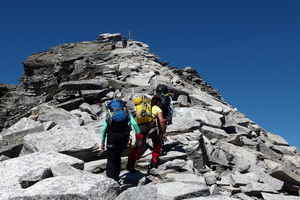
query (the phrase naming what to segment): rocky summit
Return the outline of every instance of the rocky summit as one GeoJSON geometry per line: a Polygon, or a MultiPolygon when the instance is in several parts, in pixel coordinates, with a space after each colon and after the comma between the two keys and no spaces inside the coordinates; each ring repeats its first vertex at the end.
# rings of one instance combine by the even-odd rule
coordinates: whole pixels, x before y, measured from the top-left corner
{"type": "Polygon", "coordinates": [[[299,200],[300,176],[300,154],[297,148],[289,145],[281,136],[268,132],[227,103],[218,91],[205,82],[193,67],[174,68],[154,54],[149,52],[149,46],[142,42],[129,40],[126,48],[122,48],[121,35],[105,33],[100,35],[96,40],[58,45],[44,52],[31,55],[23,62],[24,72],[20,79],[20,85],[0,84],[0,191],[0,199],[19,200],[23,199],[32,200],[50,199],[55,200],[109,199],[126,200],[210,199],[275,200],[299,200]],[[103,117],[106,110],[106,103],[113,98],[120,98],[126,100],[129,111],[134,112],[133,98],[142,94],[152,97],[157,84],[167,85],[174,104],[173,124],[167,127],[168,138],[163,147],[163,151],[158,168],[154,168],[147,172],[151,154],[149,148],[135,165],[139,172],[131,173],[125,170],[129,149],[125,151],[122,160],[121,178],[119,183],[105,176],[106,164],[106,151],[99,148],[103,117]],[[117,39],[116,49],[112,49],[110,39],[117,39]]]}

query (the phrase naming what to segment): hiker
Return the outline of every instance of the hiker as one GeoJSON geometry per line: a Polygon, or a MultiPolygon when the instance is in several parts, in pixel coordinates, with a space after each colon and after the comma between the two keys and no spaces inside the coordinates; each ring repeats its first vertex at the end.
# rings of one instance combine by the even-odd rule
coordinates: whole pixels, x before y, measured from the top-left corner
{"type": "Polygon", "coordinates": [[[116,47],[116,41],[115,40],[111,40],[111,50],[114,50],[116,47]]]}
{"type": "Polygon", "coordinates": [[[135,167],[135,163],[138,158],[141,157],[140,152],[141,154],[141,149],[146,145],[146,141],[147,137],[151,138],[152,140],[153,145],[152,154],[152,158],[149,166],[149,170],[154,167],[157,168],[159,163],[159,158],[161,150],[161,146],[162,144],[161,137],[165,142],[167,138],[165,131],[165,127],[162,110],[159,107],[161,103],[161,98],[157,95],[155,95],[151,100],[151,108],[150,106],[151,111],[150,111],[152,116],[151,121],[145,123],[141,123],[137,120],[138,125],[140,129],[142,136],[142,144],[140,145],[136,145],[132,150],[128,157],[128,162],[126,168],[128,171],[133,173],[136,172],[135,167]],[[157,130],[159,126],[162,131],[157,130]]]}
{"type": "Polygon", "coordinates": [[[164,121],[165,123],[165,127],[166,129],[168,125],[172,124],[173,110],[173,106],[172,99],[169,95],[169,92],[167,86],[163,85],[164,84],[159,84],[156,88],[156,94],[160,96],[161,100],[160,108],[162,109],[164,121]]]}
{"type": "MultiPolygon", "coordinates": [[[[161,98],[161,102],[160,106],[161,110],[162,108],[164,121],[165,127],[164,125],[165,129],[164,132],[166,132],[167,126],[171,124],[172,124],[173,110],[173,106],[172,99],[169,95],[169,91],[167,87],[168,86],[162,85],[164,84],[159,84],[156,88],[156,95],[157,95],[161,98]]],[[[166,154],[165,150],[163,144],[161,154],[164,155],[166,154]]]]}
{"type": "Polygon", "coordinates": [[[140,130],[134,118],[126,108],[126,103],[118,99],[113,99],[107,106],[107,110],[106,117],[103,123],[102,131],[101,144],[101,149],[104,150],[105,148],[105,140],[107,135],[106,147],[107,149],[107,164],[106,173],[107,177],[114,179],[116,181],[118,181],[120,172],[121,164],[121,156],[123,152],[127,147],[129,141],[131,128],[130,124],[132,125],[135,131],[136,135],[136,140],[141,142],[142,136],[140,130]]]}
{"type": "Polygon", "coordinates": [[[123,48],[126,48],[127,46],[127,40],[125,36],[122,36],[122,44],[123,48]]]}

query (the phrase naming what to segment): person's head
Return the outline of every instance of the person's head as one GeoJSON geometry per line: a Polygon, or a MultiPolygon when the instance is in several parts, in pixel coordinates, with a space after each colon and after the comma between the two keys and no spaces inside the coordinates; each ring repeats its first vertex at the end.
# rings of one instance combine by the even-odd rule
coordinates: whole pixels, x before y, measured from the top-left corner
{"type": "Polygon", "coordinates": [[[163,85],[164,84],[159,84],[156,89],[156,93],[168,94],[169,91],[168,90],[167,86],[163,85]]]}
{"type": "Polygon", "coordinates": [[[160,95],[157,94],[153,96],[151,100],[151,105],[154,106],[154,105],[159,106],[161,103],[161,99],[160,95]]]}

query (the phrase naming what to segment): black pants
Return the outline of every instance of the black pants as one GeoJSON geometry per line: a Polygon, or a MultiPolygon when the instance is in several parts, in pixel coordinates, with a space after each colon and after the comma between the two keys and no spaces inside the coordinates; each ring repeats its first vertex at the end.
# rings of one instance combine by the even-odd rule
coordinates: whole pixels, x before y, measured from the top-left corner
{"type": "Polygon", "coordinates": [[[109,131],[107,134],[107,166],[106,173],[107,177],[114,179],[116,181],[120,180],[119,179],[120,170],[121,166],[121,156],[123,152],[127,147],[128,142],[129,138],[129,134],[122,133],[109,131]]]}

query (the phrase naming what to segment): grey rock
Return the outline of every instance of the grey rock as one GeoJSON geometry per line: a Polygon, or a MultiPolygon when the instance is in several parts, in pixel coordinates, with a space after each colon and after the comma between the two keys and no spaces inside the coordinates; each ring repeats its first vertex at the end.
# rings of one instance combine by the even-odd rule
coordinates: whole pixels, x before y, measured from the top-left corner
{"type": "Polygon", "coordinates": [[[108,41],[112,39],[116,39],[117,40],[121,38],[121,34],[119,33],[112,33],[114,34],[108,33],[102,33],[104,34],[100,34],[97,39],[97,40],[102,41],[108,41]]]}
{"type": "Polygon", "coordinates": [[[173,110],[177,113],[176,114],[173,118],[173,124],[168,127],[168,131],[171,132],[188,132],[191,130],[199,128],[201,123],[209,125],[215,127],[221,127],[222,123],[220,119],[222,115],[208,111],[204,109],[199,107],[189,108],[185,108],[181,107],[183,108],[176,108],[173,110]]]}
{"type": "Polygon", "coordinates": [[[60,85],[61,90],[62,89],[69,90],[92,90],[103,89],[108,87],[108,81],[104,79],[93,79],[89,80],[73,81],[71,81],[65,82],[60,85]]]}
{"type": "Polygon", "coordinates": [[[260,177],[259,180],[259,182],[269,185],[277,191],[279,191],[283,188],[284,184],[284,182],[278,179],[274,178],[268,174],[264,172],[260,172],[262,173],[259,173],[258,177],[260,177]]]}
{"type": "Polygon", "coordinates": [[[297,148],[295,147],[289,146],[285,146],[273,145],[271,148],[273,151],[278,153],[282,155],[295,155],[297,152],[297,148]]]}
{"type": "Polygon", "coordinates": [[[83,169],[83,161],[66,155],[53,152],[38,152],[35,153],[7,160],[1,162],[0,169],[1,179],[0,186],[1,188],[0,199],[8,199],[8,197],[19,192],[22,192],[21,185],[19,182],[31,180],[35,177],[43,177],[44,171],[55,165],[59,162],[65,162],[69,164],[67,165],[73,166],[79,169],[83,169]],[[35,171],[41,172],[34,175],[35,171]]]}
{"type": "Polygon", "coordinates": [[[106,89],[96,90],[80,90],[80,92],[79,92],[81,96],[84,100],[84,101],[89,102],[98,103],[102,101],[111,90],[110,88],[104,88],[106,89]]]}
{"type": "Polygon", "coordinates": [[[171,161],[168,161],[160,165],[159,168],[161,170],[165,170],[172,169],[177,170],[181,169],[186,165],[186,161],[181,159],[175,159],[171,161]]]}
{"type": "Polygon", "coordinates": [[[70,129],[68,128],[55,130],[51,130],[39,133],[28,135],[24,137],[24,149],[22,153],[26,154],[38,151],[54,151],[64,153],[78,158],[86,161],[93,160],[98,156],[96,151],[99,147],[96,141],[91,138],[89,132],[82,128],[81,126],[76,129],[70,129]]]}
{"type": "Polygon", "coordinates": [[[203,176],[205,179],[207,185],[211,185],[216,184],[217,180],[217,174],[215,172],[211,171],[210,172],[204,173],[203,176]]]}
{"type": "Polygon", "coordinates": [[[241,173],[245,173],[250,169],[250,165],[247,161],[247,159],[239,158],[238,158],[236,162],[235,169],[237,171],[241,173]]]}
{"type": "Polygon", "coordinates": [[[74,200],[87,199],[95,200],[104,199],[114,199],[118,194],[120,190],[119,184],[111,179],[107,178],[102,175],[86,174],[71,176],[61,176],[45,179],[24,190],[18,194],[14,194],[9,198],[14,200],[23,199],[29,199],[33,200],[44,199],[52,199],[56,200],[63,199],[76,199],[74,200]]]}
{"type": "MultiPolygon", "coordinates": [[[[87,103],[84,103],[79,106],[79,107],[82,112],[86,112],[90,114],[95,116],[96,115],[97,117],[98,113],[97,110],[94,110],[95,106],[94,107],[87,103]]],[[[98,110],[99,112],[99,107],[98,110]]]]}
{"type": "Polygon", "coordinates": [[[248,136],[252,133],[252,130],[246,127],[236,124],[229,124],[231,125],[226,124],[223,126],[225,131],[230,134],[237,134],[241,135],[248,136]]]}
{"type": "Polygon", "coordinates": [[[255,181],[258,181],[258,175],[253,173],[241,174],[238,172],[233,172],[235,173],[231,175],[231,182],[232,186],[237,187],[241,186],[245,186],[255,181]]]}
{"type": "Polygon", "coordinates": [[[242,200],[254,200],[254,198],[252,198],[249,196],[243,193],[239,193],[235,194],[231,197],[236,198],[242,200]]]}
{"type": "Polygon", "coordinates": [[[78,175],[87,174],[87,172],[77,169],[64,162],[60,162],[50,167],[51,172],[53,177],[59,176],[63,176],[78,175]]]}
{"type": "Polygon", "coordinates": [[[189,198],[189,200],[206,200],[204,199],[213,200],[221,200],[219,199],[226,200],[238,200],[238,198],[235,198],[224,195],[213,195],[211,196],[203,197],[189,198]]]}
{"type": "Polygon", "coordinates": [[[10,159],[10,158],[4,155],[1,155],[0,158],[0,162],[6,160],[10,159]]]}
{"type": "Polygon", "coordinates": [[[78,108],[84,101],[82,98],[75,98],[77,99],[73,99],[68,101],[62,102],[64,103],[56,104],[57,109],[58,108],[63,108],[65,110],[70,111],[78,108]]]}
{"type": "Polygon", "coordinates": [[[281,165],[278,167],[273,169],[271,173],[269,174],[273,177],[286,182],[294,184],[298,186],[300,186],[300,175],[299,175],[295,173],[290,169],[282,165],[281,165]]]}
{"type": "Polygon", "coordinates": [[[6,135],[8,135],[12,133],[22,132],[31,133],[37,132],[44,131],[44,129],[41,123],[30,118],[23,117],[16,123],[7,129],[2,132],[1,133],[2,137],[6,135]]]}
{"type": "Polygon", "coordinates": [[[247,125],[252,121],[250,120],[246,117],[247,116],[237,111],[233,110],[231,110],[225,117],[225,124],[228,125],[240,125],[246,127],[246,125],[247,125]]]}
{"type": "Polygon", "coordinates": [[[155,73],[154,72],[151,72],[143,74],[131,73],[130,78],[127,79],[126,82],[137,85],[142,86],[146,86],[150,85],[151,78],[152,79],[155,75],[155,73]]]}
{"type": "Polygon", "coordinates": [[[229,137],[229,136],[224,130],[217,128],[215,128],[207,126],[206,127],[205,125],[201,127],[201,132],[209,139],[218,138],[216,139],[221,139],[229,137]]]}
{"type": "Polygon", "coordinates": [[[292,196],[278,195],[267,193],[262,193],[262,198],[263,196],[264,200],[300,200],[300,197],[294,196],[292,196]]]}
{"type": "Polygon", "coordinates": [[[94,117],[88,113],[87,112],[83,112],[79,110],[73,110],[69,113],[73,113],[72,114],[79,117],[83,122],[83,126],[89,124],[89,123],[93,122],[96,117],[96,116],[94,117]]]}
{"type": "Polygon", "coordinates": [[[162,163],[164,163],[168,161],[171,161],[177,159],[181,159],[179,160],[185,159],[187,158],[187,154],[182,152],[174,151],[169,151],[167,154],[160,157],[162,163]]]}
{"type": "Polygon", "coordinates": [[[279,160],[283,159],[282,158],[282,155],[279,154],[275,152],[268,146],[264,143],[258,143],[258,150],[266,157],[271,158],[275,158],[279,160]]]}
{"type": "Polygon", "coordinates": [[[206,183],[204,177],[196,175],[197,174],[183,174],[173,173],[170,173],[166,174],[165,178],[172,180],[176,182],[193,183],[201,184],[205,185],[206,183]]]}
{"type": "Polygon", "coordinates": [[[15,157],[19,155],[22,147],[23,139],[24,136],[37,132],[44,131],[44,125],[39,122],[35,121],[30,118],[22,118],[15,124],[8,129],[2,132],[0,136],[0,153],[10,157],[15,157]]]}
{"type": "Polygon", "coordinates": [[[84,171],[90,172],[93,173],[100,173],[104,171],[105,171],[106,167],[107,160],[105,159],[101,159],[103,160],[98,160],[87,162],[84,163],[84,171]]]}
{"type": "MultiPolygon", "coordinates": [[[[207,105],[210,106],[218,107],[223,110],[224,113],[227,113],[233,109],[228,105],[218,99],[216,99],[217,97],[201,90],[197,89],[194,88],[191,93],[190,98],[195,100],[193,101],[196,101],[197,100],[202,102],[207,105]]],[[[207,90],[209,90],[208,87],[207,90]]]]}
{"type": "Polygon", "coordinates": [[[252,182],[246,185],[247,186],[242,186],[240,187],[242,192],[246,194],[250,194],[248,195],[253,196],[259,197],[263,192],[270,193],[278,194],[279,193],[270,186],[265,184],[264,184],[256,182],[252,182]]]}
{"type": "Polygon", "coordinates": [[[180,199],[196,197],[203,196],[207,196],[210,194],[209,189],[207,186],[196,184],[177,182],[172,182],[168,183],[164,183],[155,185],[157,188],[157,198],[160,199],[167,199],[165,200],[172,199],[180,199]]]}
{"type": "Polygon", "coordinates": [[[47,121],[49,122],[45,122],[43,123],[44,129],[45,131],[49,130],[55,126],[56,126],[55,122],[51,121],[47,121]]]}
{"type": "Polygon", "coordinates": [[[67,111],[61,108],[50,108],[45,111],[42,110],[40,111],[39,112],[38,120],[42,122],[45,122],[52,121],[56,124],[57,124],[61,127],[74,127],[76,130],[76,127],[78,127],[82,124],[82,120],[79,118],[73,115],[67,111]]]}
{"type": "Polygon", "coordinates": [[[147,186],[141,186],[133,188],[129,188],[129,189],[121,193],[116,199],[117,200],[138,200],[143,199],[156,200],[158,199],[157,194],[157,188],[158,187],[149,185],[147,186]]]}
{"type": "Polygon", "coordinates": [[[20,184],[22,188],[27,188],[36,183],[46,178],[52,177],[52,173],[50,169],[48,168],[33,168],[28,171],[26,175],[24,175],[19,178],[20,184]]]}
{"type": "Polygon", "coordinates": [[[217,185],[215,184],[213,185],[211,185],[210,188],[210,195],[218,195],[219,193],[219,189],[217,185]]]}
{"type": "Polygon", "coordinates": [[[283,162],[287,164],[289,167],[290,165],[297,169],[300,169],[300,158],[299,156],[295,156],[283,155],[283,162]]]}
{"type": "Polygon", "coordinates": [[[274,133],[267,132],[266,137],[267,135],[268,140],[271,141],[272,144],[278,145],[289,146],[288,142],[281,137],[281,136],[273,134],[274,133]]]}
{"type": "Polygon", "coordinates": [[[186,95],[179,95],[177,99],[177,102],[181,103],[180,104],[180,106],[187,107],[185,106],[190,106],[190,102],[188,100],[188,96],[186,95]]]}
{"type": "Polygon", "coordinates": [[[246,149],[238,146],[220,141],[218,144],[223,151],[226,152],[236,158],[247,158],[249,164],[256,164],[259,159],[257,158],[263,155],[261,153],[250,149],[246,149]]]}

